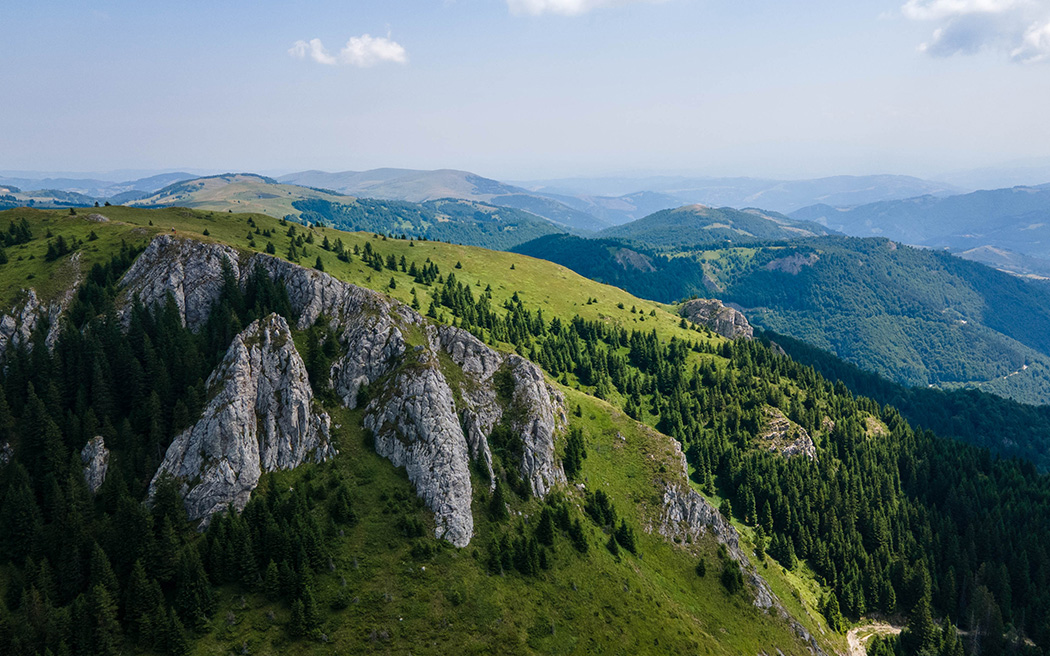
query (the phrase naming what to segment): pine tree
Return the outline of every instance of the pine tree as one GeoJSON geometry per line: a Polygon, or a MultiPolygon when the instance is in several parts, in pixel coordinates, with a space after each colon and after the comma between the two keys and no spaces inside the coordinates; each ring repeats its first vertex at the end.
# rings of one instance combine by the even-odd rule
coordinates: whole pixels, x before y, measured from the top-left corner
{"type": "Polygon", "coordinates": [[[550,509],[550,507],[545,505],[541,511],[540,518],[536,531],[536,537],[540,544],[547,546],[553,546],[555,534],[553,514],[550,509]]]}
{"type": "Polygon", "coordinates": [[[264,580],[264,591],[267,598],[272,601],[279,599],[281,595],[281,588],[278,568],[275,562],[271,558],[265,571],[264,580]]]}
{"type": "Polygon", "coordinates": [[[90,610],[92,618],[92,637],[93,653],[99,656],[115,656],[120,653],[120,647],[122,640],[122,633],[118,618],[117,604],[103,585],[97,585],[92,588],[90,596],[90,610]]]}
{"type": "Polygon", "coordinates": [[[917,583],[920,589],[919,596],[910,613],[907,625],[901,634],[901,642],[908,654],[917,654],[935,651],[939,644],[939,635],[933,621],[930,603],[930,585],[929,578],[926,568],[922,567],[916,575],[917,583]]]}
{"type": "Polygon", "coordinates": [[[509,518],[509,514],[507,508],[507,502],[503,482],[497,479],[492,496],[489,503],[489,514],[493,521],[503,521],[509,518]]]}
{"type": "Polygon", "coordinates": [[[90,563],[89,587],[94,588],[100,585],[104,587],[108,593],[111,599],[120,599],[120,591],[116,576],[106,554],[96,542],[93,546],[90,563]]]}
{"type": "Polygon", "coordinates": [[[573,546],[579,553],[583,554],[587,553],[589,546],[584,529],[579,519],[577,517],[572,524],[569,533],[573,546]]]}
{"type": "Polygon", "coordinates": [[[190,650],[190,646],[186,637],[186,633],[182,623],[174,610],[169,610],[164,632],[164,651],[170,656],[186,656],[190,650]]]}
{"type": "Polygon", "coordinates": [[[195,546],[190,546],[181,553],[177,570],[175,589],[175,606],[180,616],[187,625],[196,628],[203,628],[214,609],[213,593],[198,552],[195,546]]]}
{"type": "Polygon", "coordinates": [[[617,542],[625,549],[631,553],[637,555],[637,551],[635,535],[633,529],[627,525],[625,520],[621,518],[621,522],[614,535],[617,542]]]}
{"type": "Polygon", "coordinates": [[[134,565],[127,586],[127,590],[125,594],[125,615],[128,631],[128,637],[134,642],[140,644],[150,639],[151,619],[155,614],[161,599],[160,589],[156,582],[150,579],[141,560],[137,560],[134,565]]]}
{"type": "Polygon", "coordinates": [[[305,615],[304,604],[301,599],[296,599],[293,603],[291,609],[291,615],[288,627],[289,633],[294,637],[301,637],[306,635],[307,629],[305,615]]]}

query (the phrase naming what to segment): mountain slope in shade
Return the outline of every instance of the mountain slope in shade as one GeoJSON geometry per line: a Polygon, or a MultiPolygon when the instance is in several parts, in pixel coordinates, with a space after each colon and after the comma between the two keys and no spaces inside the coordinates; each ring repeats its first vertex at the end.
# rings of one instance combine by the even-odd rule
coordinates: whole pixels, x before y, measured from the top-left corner
{"type": "Polygon", "coordinates": [[[690,246],[700,244],[727,243],[743,244],[763,241],[788,240],[832,234],[831,230],[817,223],[795,220],[780,214],[755,209],[737,210],[728,207],[714,208],[702,205],[692,205],[670,210],[664,210],[630,223],[604,230],[598,235],[603,238],[627,239],[661,247],[690,246]]]}

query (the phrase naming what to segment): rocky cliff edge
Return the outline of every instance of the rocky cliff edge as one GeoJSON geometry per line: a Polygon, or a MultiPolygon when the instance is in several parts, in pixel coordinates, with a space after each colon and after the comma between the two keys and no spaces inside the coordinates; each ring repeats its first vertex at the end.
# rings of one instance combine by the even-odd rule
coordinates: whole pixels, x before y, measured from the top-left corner
{"type": "MultiPolygon", "coordinates": [[[[566,479],[555,451],[555,433],[565,422],[563,400],[536,365],[518,356],[499,353],[462,329],[429,324],[419,313],[376,292],[342,282],[329,275],[262,254],[241,254],[231,248],[163,235],[155,238],[122,280],[126,303],[134,296],[149,307],[163,302],[171,293],[185,323],[192,328],[202,326],[221,291],[225,266],[243,286],[255,270],[285,284],[298,328],[307,328],[323,317],[337,337],[341,354],[333,363],[327,383],[349,409],[360,406],[359,395],[367,385],[369,401],[364,408],[364,426],[373,432],[377,452],[405,469],[417,492],[435,514],[436,536],[465,547],[473,536],[472,493],[469,466],[473,458],[494,475],[488,436],[496,425],[505,422],[522,441],[521,474],[538,497],[566,479]],[[506,375],[512,383],[509,403],[496,392],[497,375],[506,375]]],[[[250,386],[231,385],[222,404],[211,403],[200,423],[175,440],[161,469],[189,481],[210,466],[212,486],[187,489],[187,508],[200,519],[230,503],[243,508],[256,479],[253,453],[240,425],[249,420],[250,386]],[[200,456],[204,444],[227,457],[213,461],[200,456]]],[[[238,337],[216,375],[237,367],[227,361],[243,362],[246,338],[238,337]]]]}

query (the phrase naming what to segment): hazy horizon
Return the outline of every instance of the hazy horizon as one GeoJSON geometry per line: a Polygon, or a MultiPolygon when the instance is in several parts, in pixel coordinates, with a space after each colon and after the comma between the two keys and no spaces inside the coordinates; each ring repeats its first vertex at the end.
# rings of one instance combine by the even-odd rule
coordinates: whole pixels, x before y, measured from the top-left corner
{"type": "Polygon", "coordinates": [[[792,179],[887,173],[942,180],[954,171],[1016,168],[1015,162],[1034,160],[1049,171],[1050,128],[1035,109],[1050,102],[1050,3],[1045,0],[905,0],[795,5],[613,0],[441,0],[398,3],[316,3],[300,8],[274,2],[149,6],[117,0],[84,6],[77,3],[27,4],[6,9],[0,81],[10,94],[0,114],[0,169],[21,171],[187,170],[220,172],[455,168],[507,180],[641,174],[792,179]]]}

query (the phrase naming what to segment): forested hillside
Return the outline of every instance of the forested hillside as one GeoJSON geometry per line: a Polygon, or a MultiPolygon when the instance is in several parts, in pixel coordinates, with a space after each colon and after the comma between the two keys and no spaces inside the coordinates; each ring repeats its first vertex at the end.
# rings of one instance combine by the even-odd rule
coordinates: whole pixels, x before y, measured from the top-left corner
{"type": "Polygon", "coordinates": [[[297,201],[293,204],[306,222],[322,224],[349,231],[391,232],[413,237],[453,242],[496,249],[506,249],[544,235],[563,233],[562,229],[543,219],[521,210],[495,206],[478,202],[447,199],[430,201],[421,204],[361,198],[343,204],[319,199],[297,201]]]}
{"type": "Polygon", "coordinates": [[[833,234],[829,229],[817,223],[792,219],[779,213],[753,209],[738,210],[730,207],[713,208],[702,205],[690,205],[674,209],[663,210],[632,222],[602,230],[598,237],[628,240],[659,247],[690,247],[702,244],[741,244],[833,234]]]}
{"type": "Polygon", "coordinates": [[[468,247],[292,225],[261,216],[113,209],[107,223],[92,224],[60,212],[8,212],[0,221],[28,226],[28,240],[6,246],[8,263],[33,261],[39,276],[75,257],[98,259],[113,238],[79,239],[86,229],[130,237],[90,273],[66,310],[69,318],[50,351],[45,326],[5,350],[0,384],[4,437],[13,447],[0,471],[0,519],[5,560],[0,572],[0,649],[6,653],[199,653],[448,652],[598,652],[809,653],[787,622],[751,604],[757,589],[714,541],[661,522],[680,444],[695,487],[734,521],[743,551],[789,613],[827,650],[841,650],[848,623],[875,612],[907,618],[902,652],[956,654],[957,635],[931,622],[952,620],[967,630],[960,640],[984,653],[1050,648],[1050,481],[1025,462],[995,459],[987,451],[914,429],[892,408],[861,397],[755,341],[726,341],[675,316],[670,309],[582,279],[545,261],[468,247]],[[493,430],[496,486],[475,485],[476,537],[464,550],[433,538],[433,520],[402,473],[374,452],[358,411],[348,411],[328,396],[325,372],[339,348],[322,324],[294,333],[317,397],[334,418],[339,457],[267,476],[242,514],[217,517],[202,536],[186,525],[177,491],[163,485],[151,507],[142,504],[147,484],[168,442],[197,416],[206,398],[203,381],[234,334],[264,312],[288,313],[287,292],[264,277],[251,277],[243,287],[228,283],[198,334],[182,326],[173,304],[131,308],[126,333],[115,308],[120,273],[153,233],[172,230],[250,250],[269,250],[404,300],[439,323],[450,323],[538,363],[566,397],[568,427],[557,446],[569,484],[541,500],[523,488],[510,467],[522,446],[493,430]],[[96,433],[112,445],[111,474],[93,498],[81,475],[81,448],[96,433]],[[75,246],[45,265],[48,232],[75,246]],[[779,414],[789,428],[784,438],[770,437],[770,418],[779,414]]]}
{"type": "Polygon", "coordinates": [[[667,303],[693,296],[714,296],[739,305],[754,324],[807,341],[853,363],[907,385],[931,385],[946,389],[962,387],[979,389],[1029,403],[1044,404],[1050,397],[1050,289],[942,252],[905,247],[886,240],[831,237],[740,247],[681,249],[660,253],[610,242],[583,242],[575,238],[554,236],[520,246],[515,250],[566,265],[582,274],[667,303]]]}

